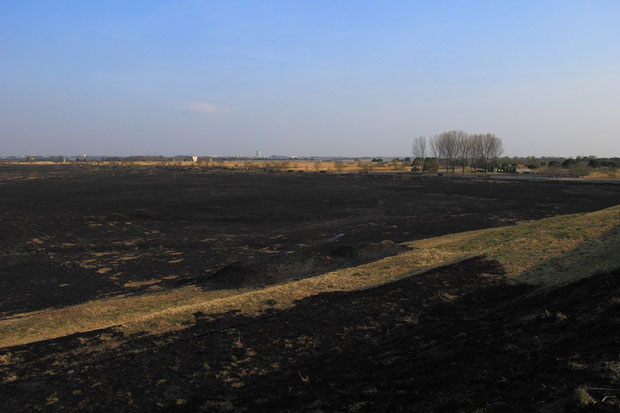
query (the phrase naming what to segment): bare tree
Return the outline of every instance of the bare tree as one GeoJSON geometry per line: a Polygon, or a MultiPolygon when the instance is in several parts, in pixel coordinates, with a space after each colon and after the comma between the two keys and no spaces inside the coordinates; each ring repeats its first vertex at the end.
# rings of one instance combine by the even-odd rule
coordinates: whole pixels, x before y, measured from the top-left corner
{"type": "Polygon", "coordinates": [[[471,150],[470,157],[473,165],[476,169],[479,165],[481,168],[483,163],[482,156],[482,136],[484,135],[478,134],[470,135],[469,139],[471,147],[470,150],[471,150]]]}
{"type": "Polygon", "coordinates": [[[477,164],[482,168],[485,173],[491,168],[492,164],[503,152],[503,145],[502,140],[493,134],[488,133],[486,134],[477,134],[471,136],[472,142],[472,157],[477,164]]]}
{"type": "Polygon", "coordinates": [[[502,140],[493,134],[488,133],[484,135],[483,142],[483,151],[487,167],[490,167],[494,162],[503,152],[503,145],[502,140]]]}
{"type": "Polygon", "coordinates": [[[422,136],[421,136],[414,139],[412,147],[412,153],[415,159],[416,158],[420,158],[424,159],[426,155],[426,137],[422,136]]]}
{"type": "MultiPolygon", "coordinates": [[[[451,130],[432,137],[428,140],[429,147],[433,157],[437,160],[437,164],[445,165],[447,170],[451,170],[454,174],[457,166],[460,165],[464,174],[467,166],[473,164],[474,167],[482,169],[485,173],[490,170],[492,166],[503,152],[503,144],[501,139],[490,133],[469,135],[465,132],[461,130],[451,130]]],[[[425,137],[414,138],[412,147],[415,158],[424,158],[426,154],[426,145],[427,141],[425,137]]]]}
{"type": "Polygon", "coordinates": [[[439,142],[439,135],[436,135],[429,139],[429,145],[434,158],[435,158],[438,163],[441,157],[441,150],[439,142]]]}
{"type": "Polygon", "coordinates": [[[465,169],[471,161],[473,150],[473,141],[472,137],[463,132],[462,134],[458,136],[458,143],[457,141],[458,149],[457,148],[458,155],[458,159],[462,167],[462,173],[465,174],[465,169]]]}
{"type": "Polygon", "coordinates": [[[447,170],[451,170],[453,174],[456,168],[459,152],[459,140],[467,135],[464,131],[456,130],[450,131],[444,132],[434,137],[433,141],[436,148],[436,152],[439,154],[439,158],[445,161],[447,170]]]}

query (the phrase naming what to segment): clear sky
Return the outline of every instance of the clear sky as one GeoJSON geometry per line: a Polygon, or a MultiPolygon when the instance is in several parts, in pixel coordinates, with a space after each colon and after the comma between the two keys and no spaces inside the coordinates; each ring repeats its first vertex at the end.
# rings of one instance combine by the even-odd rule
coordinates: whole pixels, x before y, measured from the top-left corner
{"type": "Polygon", "coordinates": [[[451,129],[494,133],[503,139],[507,155],[620,156],[620,1],[608,1],[216,1],[88,1],[0,1],[0,156],[34,154],[45,155],[86,153],[104,155],[158,154],[251,155],[259,148],[263,154],[373,156],[410,154],[412,138],[451,129]]]}

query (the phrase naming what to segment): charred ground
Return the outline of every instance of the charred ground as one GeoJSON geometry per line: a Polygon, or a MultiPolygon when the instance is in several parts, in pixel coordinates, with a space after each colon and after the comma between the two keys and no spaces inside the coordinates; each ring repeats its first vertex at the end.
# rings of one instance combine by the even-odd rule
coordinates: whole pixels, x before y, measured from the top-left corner
{"type": "Polygon", "coordinates": [[[39,410],[152,411],[156,410],[209,411],[451,411],[616,411],[619,407],[620,362],[618,358],[620,318],[620,272],[603,273],[557,289],[536,291],[533,287],[509,285],[503,281],[501,265],[483,258],[474,258],[370,290],[324,294],[302,300],[293,309],[269,311],[255,318],[231,313],[213,317],[195,313],[196,323],[183,331],[154,336],[134,336],[116,343],[113,330],[98,331],[3,350],[0,354],[4,362],[4,383],[0,388],[0,405],[6,410],[39,410]]]}
{"type": "Polygon", "coordinates": [[[401,252],[399,242],[482,228],[501,226],[561,214],[596,210],[620,203],[620,186],[612,184],[536,181],[502,181],[479,178],[460,179],[403,175],[255,174],[157,168],[32,167],[5,169],[0,189],[0,314],[6,315],[79,303],[106,296],[133,294],[194,284],[208,289],[254,287],[312,275],[401,252]]]}

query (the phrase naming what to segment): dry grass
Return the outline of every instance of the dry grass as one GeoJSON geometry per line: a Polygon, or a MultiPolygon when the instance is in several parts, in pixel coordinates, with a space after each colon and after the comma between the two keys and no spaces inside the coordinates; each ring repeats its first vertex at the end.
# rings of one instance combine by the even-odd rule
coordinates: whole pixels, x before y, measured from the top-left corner
{"type": "Polygon", "coordinates": [[[406,243],[412,250],[368,264],[323,274],[311,278],[284,283],[257,290],[238,290],[206,291],[192,287],[131,297],[119,297],[97,300],[75,306],[16,315],[0,321],[0,348],[114,326],[126,334],[141,331],[156,333],[183,328],[194,320],[193,313],[215,314],[237,309],[250,314],[269,308],[286,308],[294,305],[295,301],[324,292],[337,291],[348,291],[373,287],[475,256],[485,255],[500,262],[506,268],[506,277],[517,282],[525,282],[545,286],[559,285],[607,269],[620,266],[620,206],[592,213],[561,216],[533,222],[528,222],[509,227],[466,232],[406,243]]]}
{"type": "MultiPolygon", "coordinates": [[[[357,173],[362,171],[385,172],[411,171],[410,162],[401,162],[395,163],[387,162],[379,163],[352,161],[354,160],[330,161],[302,160],[289,160],[285,161],[271,160],[256,160],[254,161],[219,161],[210,163],[209,166],[216,166],[233,169],[267,169],[284,171],[309,172],[317,172],[324,171],[332,173],[336,172],[341,173],[357,173]]],[[[192,166],[192,163],[187,163],[183,166],[192,166]]]]}
{"type": "Polygon", "coordinates": [[[485,255],[500,262],[506,270],[507,277],[516,281],[540,285],[553,286],[568,283],[584,276],[616,267],[620,265],[620,256],[617,252],[620,241],[620,205],[592,213],[561,216],[519,224],[512,227],[475,231],[456,234],[409,243],[410,246],[427,249],[437,248],[452,253],[460,251],[466,255],[485,255]]]}
{"type": "MultiPolygon", "coordinates": [[[[263,169],[277,171],[292,171],[315,172],[323,171],[330,172],[356,172],[365,171],[384,172],[407,171],[411,170],[410,162],[391,163],[389,159],[382,163],[364,161],[362,162],[350,160],[334,161],[321,161],[305,159],[273,160],[221,160],[215,159],[209,162],[203,161],[194,162],[190,161],[132,161],[122,162],[94,161],[86,163],[91,167],[103,167],[116,166],[150,168],[165,166],[183,167],[187,168],[196,167],[204,169],[215,168],[224,168],[238,170],[256,170],[263,169]]],[[[58,165],[58,163],[50,162],[15,162],[14,165],[26,165],[31,166],[35,165],[41,167],[58,165]]],[[[27,179],[35,179],[44,178],[35,172],[27,179]]]]}
{"type": "MultiPolygon", "coordinates": [[[[216,158],[210,161],[201,160],[197,162],[189,161],[92,161],[77,164],[69,163],[64,164],[48,161],[9,162],[10,165],[22,165],[44,167],[59,165],[82,167],[86,166],[100,170],[114,166],[137,170],[141,168],[147,168],[147,174],[154,174],[155,168],[165,167],[199,168],[205,170],[216,168],[220,169],[243,170],[255,171],[260,170],[305,172],[317,172],[322,171],[334,173],[385,172],[408,172],[412,170],[411,162],[393,162],[389,159],[384,159],[384,162],[371,162],[367,159],[362,161],[356,161],[351,159],[322,161],[307,159],[292,159],[282,160],[260,159],[230,160],[221,160],[216,158]]],[[[620,172],[612,171],[607,168],[592,169],[584,178],[593,179],[616,179],[620,176],[620,172]]],[[[46,178],[35,169],[27,176],[13,175],[5,173],[0,173],[0,181],[7,181],[21,179],[32,180],[46,178]]],[[[438,172],[448,174],[452,172],[442,166],[438,172]]],[[[561,170],[563,175],[568,175],[568,170],[561,170]]],[[[457,168],[456,174],[460,174],[461,170],[457,168]]],[[[471,167],[465,173],[472,173],[471,167]]],[[[538,169],[538,173],[547,171],[538,169]]],[[[576,178],[559,178],[574,180],[576,178]]]]}

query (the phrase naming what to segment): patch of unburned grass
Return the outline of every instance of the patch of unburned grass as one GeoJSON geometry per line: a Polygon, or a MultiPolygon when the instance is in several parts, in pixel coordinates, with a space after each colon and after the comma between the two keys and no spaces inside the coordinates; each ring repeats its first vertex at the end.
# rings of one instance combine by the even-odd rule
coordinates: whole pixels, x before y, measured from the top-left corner
{"type": "Polygon", "coordinates": [[[370,288],[476,256],[484,255],[503,264],[508,279],[545,286],[561,285],[606,269],[620,266],[620,224],[620,206],[592,213],[561,216],[499,228],[460,233],[406,243],[412,249],[371,263],[327,273],[310,278],[283,283],[256,290],[234,290],[206,291],[193,287],[152,293],[134,297],[120,297],[98,300],[65,308],[17,315],[0,321],[0,348],[114,326],[126,334],[145,331],[153,334],[183,328],[193,322],[195,313],[214,314],[235,310],[250,314],[270,308],[289,308],[298,300],[324,292],[347,291],[370,288]]]}
{"type": "Polygon", "coordinates": [[[509,227],[467,232],[408,243],[413,248],[438,249],[448,252],[459,251],[466,255],[484,255],[501,263],[504,267],[508,278],[517,281],[540,285],[555,286],[571,282],[579,278],[620,266],[620,227],[620,205],[592,213],[561,216],[524,223],[509,227]]]}
{"type": "Polygon", "coordinates": [[[205,292],[198,288],[187,287],[171,291],[151,293],[138,296],[128,296],[97,300],[82,304],[58,309],[46,310],[12,316],[0,321],[0,347],[4,347],[54,338],[76,333],[117,326],[129,322],[139,316],[160,312],[164,308],[169,307],[173,308],[183,305],[189,305],[224,297],[237,293],[239,291],[229,291],[205,292]]]}
{"type": "Polygon", "coordinates": [[[145,286],[150,286],[156,284],[160,282],[160,280],[156,279],[151,279],[153,280],[138,281],[130,282],[126,282],[123,286],[123,287],[130,288],[137,288],[145,286]]]}

